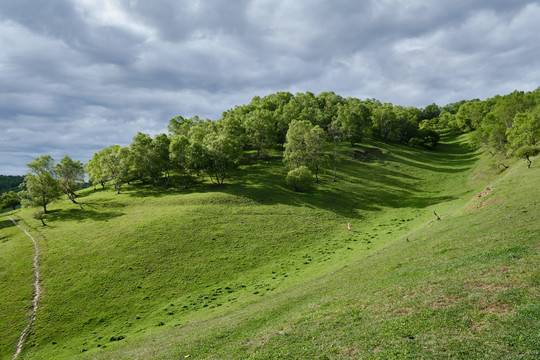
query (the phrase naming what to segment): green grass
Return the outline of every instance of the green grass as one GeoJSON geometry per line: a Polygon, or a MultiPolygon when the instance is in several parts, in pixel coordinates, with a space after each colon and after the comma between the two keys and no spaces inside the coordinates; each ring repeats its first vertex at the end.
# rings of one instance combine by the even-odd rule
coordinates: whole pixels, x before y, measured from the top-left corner
{"type": "MultiPolygon", "coordinates": [[[[43,296],[37,322],[23,350],[24,358],[87,359],[208,358],[369,358],[464,358],[535,358],[539,356],[538,249],[539,190],[535,187],[539,167],[527,169],[519,162],[500,174],[496,160],[467,150],[465,137],[445,138],[437,152],[365,141],[361,146],[382,148],[366,161],[352,160],[352,149],[342,145],[337,183],[332,182],[332,170],[322,174],[322,182],[311,194],[297,194],[284,187],[286,170],[279,159],[240,168],[224,187],[210,186],[199,179],[190,190],[127,187],[125,193],[87,189],[81,192],[84,211],[66,201],[52,206],[43,229],[26,209],[13,212],[40,236],[43,296]],[[493,187],[484,197],[473,199],[488,186],[493,187]],[[437,222],[433,210],[444,219],[437,222]]],[[[1,253],[6,263],[20,266],[21,276],[15,294],[31,303],[31,244],[12,227],[0,230],[0,237],[9,231],[12,250],[1,253]],[[25,254],[28,259],[25,267],[16,254],[25,254]]],[[[16,325],[6,332],[0,355],[10,357],[20,333],[16,325]]],[[[2,312],[7,305],[0,300],[2,312]]]]}
{"type": "Polygon", "coordinates": [[[33,266],[34,246],[30,239],[6,217],[0,217],[0,359],[11,358],[15,351],[20,334],[27,324],[28,318],[31,314],[33,291],[33,266]]]}

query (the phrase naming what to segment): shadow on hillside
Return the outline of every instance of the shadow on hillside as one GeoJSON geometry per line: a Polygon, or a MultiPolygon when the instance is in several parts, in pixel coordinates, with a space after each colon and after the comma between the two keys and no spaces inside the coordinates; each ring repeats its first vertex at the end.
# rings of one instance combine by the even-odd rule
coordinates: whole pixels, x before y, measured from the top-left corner
{"type": "Polygon", "coordinates": [[[466,171],[472,167],[478,156],[456,137],[446,137],[435,151],[416,149],[403,145],[372,142],[365,142],[365,146],[352,148],[344,146],[341,150],[342,154],[351,153],[350,157],[345,157],[338,166],[338,182],[333,182],[328,172],[324,177],[323,183],[315,185],[315,189],[309,193],[299,194],[286,187],[285,181],[287,170],[280,159],[257,162],[244,166],[232,173],[222,186],[206,184],[202,181],[208,177],[191,177],[189,189],[183,189],[183,177],[172,178],[169,189],[158,186],[142,185],[125,192],[130,196],[141,197],[160,197],[177,194],[202,193],[224,193],[247,198],[262,205],[272,205],[281,204],[291,206],[317,208],[334,212],[342,216],[352,218],[362,218],[362,212],[381,211],[384,207],[399,208],[407,207],[422,208],[455,199],[454,196],[440,195],[438,190],[427,191],[422,188],[423,179],[395,168],[399,165],[440,173],[442,178],[446,178],[448,173],[458,173],[466,171]],[[379,146],[383,151],[371,151],[372,159],[368,162],[353,159],[354,150],[372,149],[379,146]]]}
{"type": "Polygon", "coordinates": [[[15,226],[11,220],[7,219],[5,220],[0,220],[0,229],[2,229],[15,226]]]}
{"type": "Polygon", "coordinates": [[[84,220],[103,221],[107,221],[114,218],[124,215],[124,213],[119,211],[110,211],[98,210],[86,208],[84,210],[80,209],[60,209],[50,210],[47,215],[47,221],[51,222],[60,221],[80,221],[84,220]]]}

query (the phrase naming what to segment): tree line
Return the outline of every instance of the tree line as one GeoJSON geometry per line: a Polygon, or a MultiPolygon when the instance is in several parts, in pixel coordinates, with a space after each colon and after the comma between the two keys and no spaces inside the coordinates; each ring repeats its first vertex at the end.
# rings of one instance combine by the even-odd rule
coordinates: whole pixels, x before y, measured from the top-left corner
{"type": "Polygon", "coordinates": [[[528,92],[518,91],[502,96],[498,95],[483,101],[477,99],[450,104],[440,109],[440,115],[430,120],[428,126],[433,128],[448,129],[457,133],[471,133],[470,142],[473,147],[482,148],[491,154],[500,153],[507,157],[516,156],[527,160],[527,166],[530,167],[531,163],[530,157],[540,153],[540,87],[535,90],[528,92]]]}
{"type": "Polygon", "coordinates": [[[441,107],[433,103],[422,109],[383,103],[375,99],[344,98],[332,92],[324,92],[319,94],[279,92],[263,97],[254,97],[249,104],[235,107],[224,112],[219,120],[213,121],[195,116],[191,118],[178,116],[169,120],[167,134],[150,135],[139,132],[129,146],[111,145],[95,153],[88,163],[83,164],[66,156],[57,165],[50,156],[45,155],[27,164],[29,171],[25,177],[23,189],[19,194],[25,204],[42,207],[46,213],[46,205],[63,193],[73,202],[77,204],[75,190],[83,181],[86,172],[90,184],[104,188],[110,183],[118,194],[125,184],[134,182],[149,183],[155,186],[161,181],[170,184],[171,174],[180,175],[184,187],[188,188],[190,176],[206,174],[213,184],[221,185],[237,166],[261,159],[267,159],[272,150],[280,150],[285,165],[290,169],[286,181],[294,190],[303,191],[319,179],[319,171],[325,158],[333,158],[335,182],[338,161],[337,145],[344,141],[353,146],[364,138],[434,149],[440,139],[440,132],[449,130],[458,133],[471,132],[472,145],[485,147],[489,152],[500,151],[507,155],[530,156],[539,147],[540,89],[532,92],[517,92],[485,100],[465,100],[441,107]],[[329,143],[334,151],[327,151],[329,143]]]}

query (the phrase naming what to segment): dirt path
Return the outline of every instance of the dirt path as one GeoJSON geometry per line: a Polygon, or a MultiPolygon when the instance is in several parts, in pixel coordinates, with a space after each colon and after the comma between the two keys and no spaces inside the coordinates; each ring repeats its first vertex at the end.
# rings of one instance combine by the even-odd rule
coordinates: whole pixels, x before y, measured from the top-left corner
{"type": "Polygon", "coordinates": [[[14,220],[11,217],[7,216],[13,223],[16,226],[20,229],[31,239],[34,244],[35,249],[35,253],[33,261],[34,273],[34,295],[33,300],[32,313],[30,318],[26,326],[22,332],[17,345],[16,351],[11,360],[15,360],[18,356],[21,350],[26,336],[30,328],[34,322],[36,318],[36,313],[38,305],[38,301],[41,291],[39,283],[39,270],[38,266],[39,248],[34,238],[23,228],[14,220]]]}

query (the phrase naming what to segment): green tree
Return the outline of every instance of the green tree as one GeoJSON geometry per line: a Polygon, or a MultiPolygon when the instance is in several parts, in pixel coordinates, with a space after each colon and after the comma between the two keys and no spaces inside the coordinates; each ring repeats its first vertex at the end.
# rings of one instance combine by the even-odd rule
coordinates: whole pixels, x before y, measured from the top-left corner
{"type": "Polygon", "coordinates": [[[55,168],[55,172],[57,176],[63,191],[73,203],[78,204],[75,198],[76,196],[75,191],[80,184],[84,183],[85,170],[83,164],[79,161],[74,161],[67,155],[62,158],[60,162],[56,164],[55,168]]]}
{"type": "Polygon", "coordinates": [[[301,167],[289,171],[286,178],[286,182],[289,187],[298,192],[304,192],[310,190],[312,187],[313,181],[313,177],[311,172],[308,168],[304,166],[299,166],[301,167]]]}
{"type": "Polygon", "coordinates": [[[276,130],[272,114],[269,110],[263,109],[257,109],[246,115],[244,123],[246,133],[252,144],[256,150],[258,159],[262,155],[266,155],[268,149],[273,146],[276,142],[275,138],[276,134],[276,130]]]}
{"type": "Polygon", "coordinates": [[[294,120],[289,124],[289,129],[286,135],[286,141],[284,145],[285,148],[284,153],[284,161],[292,167],[297,168],[303,165],[307,166],[309,161],[306,146],[306,134],[310,131],[313,126],[308,120],[294,120]]]}
{"type": "Polygon", "coordinates": [[[54,164],[53,158],[49,155],[42,155],[42,156],[27,164],[28,172],[26,173],[23,185],[24,190],[19,193],[19,195],[22,199],[23,206],[42,207],[44,213],[47,213],[47,205],[60,197],[62,193],[61,187],[58,181],[55,177],[54,164]]]}
{"type": "Polygon", "coordinates": [[[517,114],[514,119],[512,128],[507,130],[508,140],[512,149],[516,149],[522,146],[532,146],[540,144],[540,105],[530,112],[517,114]]]}
{"type": "Polygon", "coordinates": [[[160,174],[160,168],[159,161],[157,161],[155,151],[154,151],[152,138],[147,134],[138,132],[130,145],[130,155],[132,158],[131,162],[134,168],[134,172],[136,177],[143,182],[147,181],[149,179],[154,187],[160,174]]]}
{"type": "Polygon", "coordinates": [[[326,134],[322,128],[316,125],[311,128],[309,132],[305,134],[306,153],[307,157],[313,168],[315,172],[315,176],[317,184],[319,182],[318,175],[319,170],[321,163],[325,157],[324,148],[325,143],[326,145],[326,134]]]}
{"type": "Polygon", "coordinates": [[[207,158],[205,169],[205,171],[209,176],[212,182],[222,185],[225,179],[232,169],[236,167],[239,154],[237,150],[237,144],[234,139],[224,132],[216,131],[212,131],[205,136],[203,144],[207,158]]]}
{"type": "Polygon", "coordinates": [[[312,166],[316,173],[317,182],[319,181],[318,177],[318,173],[321,161],[324,157],[324,145],[326,142],[326,133],[318,125],[314,126],[307,120],[297,120],[291,122],[286,137],[284,156],[283,161],[293,168],[297,168],[301,166],[312,166]]]}
{"type": "MultiPolygon", "coordinates": [[[[181,115],[176,117],[169,120],[168,129],[168,131],[171,136],[176,135],[182,135],[187,136],[189,132],[191,126],[193,125],[194,121],[193,119],[185,118],[184,119],[181,115]]],[[[195,118],[196,121],[199,118],[195,118]]]]}
{"type": "Polygon", "coordinates": [[[174,135],[171,141],[170,146],[170,154],[171,164],[173,168],[181,174],[184,178],[184,188],[188,188],[188,183],[187,178],[189,171],[190,167],[189,150],[190,145],[189,140],[186,136],[182,135],[174,135]]]}
{"type": "Polygon", "coordinates": [[[322,92],[316,96],[318,110],[316,118],[315,124],[326,130],[327,130],[333,119],[337,116],[338,106],[345,103],[346,100],[341,97],[333,92],[322,92]]]}
{"type": "Polygon", "coordinates": [[[530,157],[538,155],[540,152],[540,147],[538,146],[524,146],[517,149],[514,153],[515,157],[525,158],[527,162],[527,168],[530,168],[532,162],[530,159],[530,157]]]}
{"type": "Polygon", "coordinates": [[[337,105],[337,118],[341,125],[344,138],[349,141],[352,146],[363,138],[368,129],[371,115],[369,108],[359,100],[354,98],[347,98],[344,104],[337,105]]]}
{"type": "Polygon", "coordinates": [[[440,115],[441,110],[439,106],[434,103],[433,104],[426,106],[421,112],[421,119],[424,120],[430,120],[436,118],[440,115]]]}
{"type": "Polygon", "coordinates": [[[328,128],[328,133],[333,142],[334,146],[334,172],[333,181],[336,182],[337,164],[339,159],[338,156],[337,146],[341,139],[343,135],[343,125],[340,120],[336,118],[331,123],[328,128]]]}
{"type": "Polygon", "coordinates": [[[373,109],[372,118],[372,122],[373,126],[372,129],[374,136],[379,138],[385,141],[389,141],[393,139],[393,133],[396,127],[396,119],[397,117],[392,104],[390,103],[387,103],[377,106],[373,109]]]}
{"type": "Polygon", "coordinates": [[[117,193],[120,194],[121,188],[129,179],[130,163],[130,152],[128,148],[117,145],[113,145],[101,150],[99,154],[100,165],[102,168],[106,177],[112,182],[117,193]]]}
{"type": "Polygon", "coordinates": [[[454,117],[452,122],[450,125],[458,131],[463,132],[469,132],[478,128],[484,117],[486,113],[484,106],[484,103],[479,101],[480,100],[475,99],[462,104],[454,117]]]}
{"type": "Polygon", "coordinates": [[[85,166],[86,173],[88,174],[89,180],[94,187],[99,184],[105,189],[105,185],[108,180],[106,169],[102,165],[101,154],[102,153],[98,152],[93,155],[92,159],[89,160],[85,166]]]}
{"type": "Polygon", "coordinates": [[[166,186],[168,187],[170,183],[170,172],[171,168],[170,153],[170,147],[171,139],[165,134],[156,134],[152,140],[152,157],[158,172],[158,177],[165,173],[166,177],[166,186]]]}
{"type": "Polygon", "coordinates": [[[18,205],[22,202],[21,201],[19,197],[14,191],[9,191],[11,192],[3,193],[1,197],[2,203],[2,208],[5,208],[10,207],[14,210],[15,210],[17,205],[18,205]]]}

